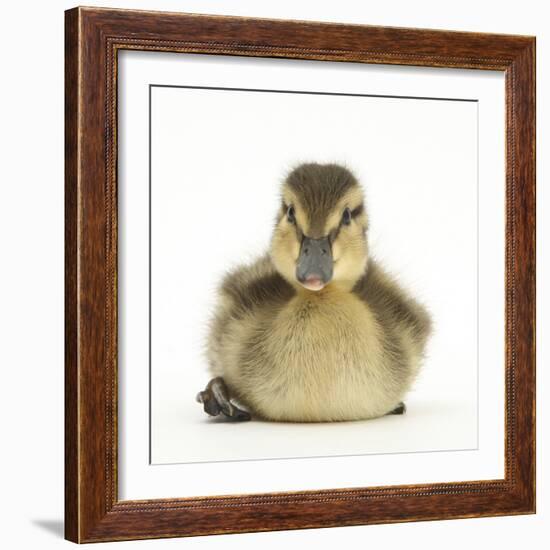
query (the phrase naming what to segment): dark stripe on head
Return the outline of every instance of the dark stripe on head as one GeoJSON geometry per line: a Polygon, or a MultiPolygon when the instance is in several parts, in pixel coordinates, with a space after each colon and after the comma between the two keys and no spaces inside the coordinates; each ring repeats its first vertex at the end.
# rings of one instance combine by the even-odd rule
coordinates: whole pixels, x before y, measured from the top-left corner
{"type": "Polygon", "coordinates": [[[286,184],[296,195],[307,215],[310,222],[309,237],[321,238],[327,218],[338,201],[351,189],[359,185],[356,178],[348,169],[336,164],[323,164],[312,163],[300,165],[289,174],[286,180],[286,184]]]}
{"type": "Polygon", "coordinates": [[[352,218],[356,218],[357,217],[363,213],[364,207],[362,203],[361,203],[351,212],[351,216],[352,218]]]}
{"type": "MultiPolygon", "coordinates": [[[[301,241],[304,235],[303,232],[297,223],[298,222],[294,222],[294,226],[298,242],[302,242],[301,241]]],[[[278,221],[287,216],[288,210],[291,205],[287,205],[283,200],[282,204],[282,208],[280,216],[278,219],[278,221]]]]}
{"type": "MultiPolygon", "coordinates": [[[[338,226],[331,231],[328,236],[329,240],[331,244],[335,241],[339,234],[343,224],[343,220],[341,220],[338,226]]],[[[364,208],[362,203],[356,207],[351,213],[351,218],[353,219],[357,217],[362,213],[364,208]]]]}

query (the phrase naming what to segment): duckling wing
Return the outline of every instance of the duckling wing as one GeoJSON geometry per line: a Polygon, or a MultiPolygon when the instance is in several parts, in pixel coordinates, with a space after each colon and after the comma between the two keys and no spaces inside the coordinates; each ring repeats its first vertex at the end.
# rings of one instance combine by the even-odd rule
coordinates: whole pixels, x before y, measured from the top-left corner
{"type": "Polygon", "coordinates": [[[229,273],[222,282],[220,290],[222,297],[229,301],[232,315],[238,317],[251,312],[255,309],[279,302],[284,303],[294,296],[295,292],[293,288],[275,269],[268,254],[249,265],[242,266],[229,273]]]}
{"type": "Polygon", "coordinates": [[[207,345],[207,355],[211,373],[215,376],[221,376],[230,387],[231,393],[238,396],[242,394],[235,379],[239,376],[241,362],[241,349],[249,347],[250,333],[256,331],[262,320],[272,317],[277,310],[294,296],[295,292],[293,288],[275,269],[269,256],[265,255],[251,264],[242,266],[228,273],[223,280],[219,289],[219,298],[211,319],[207,345]]]}
{"type": "Polygon", "coordinates": [[[426,308],[406,292],[393,277],[383,270],[375,260],[370,259],[364,275],[356,284],[353,290],[356,295],[368,305],[382,327],[387,332],[393,332],[405,330],[412,335],[418,345],[423,348],[431,330],[431,318],[426,308]]]}

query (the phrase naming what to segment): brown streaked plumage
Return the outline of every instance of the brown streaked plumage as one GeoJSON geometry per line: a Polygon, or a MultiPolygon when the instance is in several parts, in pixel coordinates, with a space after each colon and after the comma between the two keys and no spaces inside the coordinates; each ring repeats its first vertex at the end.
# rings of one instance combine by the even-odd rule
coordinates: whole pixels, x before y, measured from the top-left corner
{"type": "Polygon", "coordinates": [[[248,420],[250,416],[277,421],[336,421],[372,418],[390,413],[401,414],[404,410],[403,400],[419,369],[430,330],[430,318],[425,308],[403,290],[368,254],[367,232],[368,222],[362,190],[355,176],[341,165],[301,164],[288,175],[282,187],[282,206],[277,216],[269,253],[251,264],[229,273],[221,284],[219,304],[212,322],[208,344],[208,358],[214,379],[197,397],[210,415],[223,414],[237,420],[248,420]]]}

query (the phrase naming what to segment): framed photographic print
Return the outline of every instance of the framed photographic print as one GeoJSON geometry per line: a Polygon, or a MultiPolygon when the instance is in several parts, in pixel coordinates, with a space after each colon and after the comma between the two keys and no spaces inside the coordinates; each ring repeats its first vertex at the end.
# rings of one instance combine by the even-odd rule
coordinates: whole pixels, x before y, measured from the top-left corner
{"type": "Polygon", "coordinates": [[[66,538],[75,543],[531,513],[535,511],[535,52],[534,37],[76,7],[66,14],[66,538]]]}

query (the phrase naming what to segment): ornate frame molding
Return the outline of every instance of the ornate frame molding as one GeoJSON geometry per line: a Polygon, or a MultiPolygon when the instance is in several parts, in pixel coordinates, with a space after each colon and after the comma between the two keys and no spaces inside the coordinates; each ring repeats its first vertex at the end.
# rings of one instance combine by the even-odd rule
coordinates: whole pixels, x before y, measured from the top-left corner
{"type": "Polygon", "coordinates": [[[533,513],[535,508],[535,41],[533,37],[198,15],[91,8],[75,8],[66,12],[65,54],[66,58],[66,356],[65,430],[66,434],[66,538],[76,542],[89,542],[254,531],[533,513]],[[455,483],[249,495],[130,501],[119,501],[117,487],[117,102],[117,52],[122,49],[344,61],[504,71],[506,84],[506,471],[505,479],[455,483]]]}

